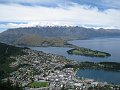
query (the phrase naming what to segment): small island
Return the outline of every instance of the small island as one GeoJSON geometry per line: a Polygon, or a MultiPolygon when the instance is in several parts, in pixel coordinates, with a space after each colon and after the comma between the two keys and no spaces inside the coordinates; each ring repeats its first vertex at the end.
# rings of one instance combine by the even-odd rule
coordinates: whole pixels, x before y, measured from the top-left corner
{"type": "Polygon", "coordinates": [[[102,58],[111,56],[111,54],[104,52],[98,51],[94,50],[96,51],[90,49],[84,48],[73,48],[75,49],[68,50],[67,53],[73,55],[79,55],[93,57],[101,57],[102,58]]]}

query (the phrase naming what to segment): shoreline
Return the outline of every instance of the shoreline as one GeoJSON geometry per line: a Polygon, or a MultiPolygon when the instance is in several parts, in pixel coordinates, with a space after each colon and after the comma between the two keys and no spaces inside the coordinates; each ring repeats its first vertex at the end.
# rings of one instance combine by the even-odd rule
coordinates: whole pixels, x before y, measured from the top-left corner
{"type": "MultiPolygon", "coordinates": [[[[119,70],[116,69],[116,70],[115,69],[110,69],[108,66],[107,69],[106,68],[100,67],[98,65],[102,66],[102,64],[101,65],[99,63],[106,63],[106,62],[99,62],[99,63],[98,62],[96,66],[98,66],[98,67],[96,67],[94,66],[92,67],[92,63],[96,64],[96,63],[93,62],[82,62],[83,63],[80,62],[75,64],[72,64],[70,65],[70,64],[69,65],[66,65],[66,67],[65,68],[73,68],[74,70],[74,76],[79,79],[79,78],[83,78],[80,76],[75,75],[77,74],[78,70],[87,70],[88,69],[88,70],[98,70],[98,71],[104,71],[104,72],[116,72],[117,73],[117,72],[120,73],[120,69],[119,70]],[[88,66],[88,63],[89,63],[89,66],[91,66],[91,67],[85,67],[85,66],[88,66]],[[81,65],[83,65],[82,67],[81,65]],[[79,67],[80,65],[81,67],[79,67]],[[86,65],[84,66],[84,65],[86,65]],[[86,64],[85,64],[86,63],[86,64]]],[[[112,85],[112,84],[119,85],[120,83],[114,83],[114,82],[112,82],[111,83],[103,80],[103,81],[98,81],[98,82],[107,82],[108,84],[112,85]]],[[[94,81],[97,81],[96,79],[92,78],[83,77],[84,79],[93,79],[94,81]]],[[[116,64],[119,64],[118,66],[120,65],[120,63],[116,63],[116,64]]],[[[115,62],[113,62],[113,66],[115,62]]],[[[112,63],[112,62],[111,63],[112,63]]]]}
{"type": "Polygon", "coordinates": [[[70,55],[74,54],[75,55],[85,56],[85,57],[100,57],[100,58],[110,57],[111,55],[110,53],[107,52],[104,52],[104,51],[97,51],[97,50],[89,49],[90,48],[81,47],[73,44],[68,43],[68,41],[66,43],[64,43],[64,45],[60,45],[60,46],[57,45],[44,46],[42,45],[42,46],[39,45],[30,45],[28,46],[28,45],[18,45],[18,47],[45,47],[48,48],[48,47],[63,47],[63,48],[70,48],[71,49],[66,51],[70,55]],[[74,54],[74,53],[72,53],[73,50],[79,50],[79,52],[81,52],[81,54],[74,54]],[[98,53],[98,54],[95,54],[95,53],[98,53]],[[89,52],[91,52],[90,54],[89,52]],[[88,52],[86,53],[86,52],[88,52]],[[70,52],[71,52],[71,53],[70,52]],[[91,54],[92,53],[92,54],[91,54]]]}
{"type": "MultiPolygon", "coordinates": [[[[68,82],[72,82],[71,81],[75,84],[77,80],[77,84],[81,83],[81,84],[85,84],[83,83],[85,81],[84,79],[83,81],[82,83],[81,81],[81,80],[76,77],[76,74],[78,70],[78,68],[70,67],[70,69],[68,68],[64,68],[63,69],[64,65],[71,64],[75,66],[77,66],[78,63],[81,66],[77,61],[73,61],[63,57],[59,55],[52,54],[48,54],[41,51],[33,50],[29,49],[25,49],[24,52],[28,53],[27,55],[11,57],[11,58],[16,60],[17,61],[12,64],[14,64],[18,63],[16,64],[20,65],[20,68],[14,72],[11,73],[11,80],[16,81],[14,80],[18,81],[24,85],[23,81],[25,81],[27,83],[30,78],[31,80],[31,76],[33,76],[33,79],[39,81],[39,78],[46,80],[52,80],[50,81],[54,80],[51,78],[55,78],[54,81],[58,80],[59,84],[63,85],[65,84],[61,84],[61,82],[65,81],[66,83],[66,77],[69,77],[67,78],[68,82]],[[25,73],[26,77],[24,80],[24,72],[21,73],[21,71],[24,71],[28,73],[25,73]],[[72,75],[67,73],[71,73],[69,72],[73,72],[73,78],[70,78],[71,76],[72,75]],[[62,71],[58,69],[60,68],[58,67],[62,67],[62,71]],[[38,74],[38,75],[36,74],[41,72],[42,70],[42,74],[38,74]],[[33,74],[33,68],[32,70],[33,67],[35,72],[33,74]],[[61,76],[61,75],[65,75],[65,77],[62,77],[61,76]],[[49,70],[51,71],[49,74],[49,70]],[[54,76],[58,75],[57,76],[57,77],[54,76]],[[59,78],[60,76],[62,78],[59,78]],[[20,77],[17,76],[19,75],[20,77]],[[34,61],[33,59],[34,57],[34,61]],[[31,66],[32,68],[30,68],[31,66]],[[64,80],[62,79],[64,78],[64,80]],[[53,75],[54,74],[56,75],[53,75]],[[18,78],[15,78],[16,77],[18,78]],[[59,81],[60,80],[62,81],[59,81]]],[[[88,85],[86,81],[86,87],[88,85]]],[[[75,85],[71,84],[69,85],[73,86],[75,85]]],[[[58,85],[56,82],[55,85],[58,85]]],[[[104,83],[101,84],[105,85],[104,83]]],[[[98,83],[100,83],[99,81],[98,83]]]]}
{"type": "MultiPolygon", "coordinates": [[[[88,70],[86,69],[79,69],[77,70],[73,73],[75,73],[75,76],[77,79],[82,79],[83,78],[85,80],[89,79],[94,81],[97,82],[105,83],[105,82],[109,85],[120,85],[120,81],[119,83],[104,81],[106,80],[98,80],[94,78],[91,78],[83,76],[77,76],[76,74],[78,71],[79,70],[88,70]]],[[[87,69],[90,70],[97,70],[95,69],[87,69]]],[[[110,72],[108,71],[107,71],[105,72],[110,72]]],[[[98,69],[98,71],[99,71],[99,70],[98,69]]],[[[111,70],[111,72],[112,72],[112,71],[111,70]]]]}

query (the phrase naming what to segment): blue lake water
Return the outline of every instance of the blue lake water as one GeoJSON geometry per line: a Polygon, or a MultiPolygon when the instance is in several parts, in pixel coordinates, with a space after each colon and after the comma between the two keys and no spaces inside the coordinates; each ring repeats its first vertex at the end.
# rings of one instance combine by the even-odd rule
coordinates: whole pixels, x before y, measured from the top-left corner
{"type": "Polygon", "coordinates": [[[120,62],[120,38],[94,38],[96,39],[84,40],[79,40],[69,41],[69,43],[82,47],[90,48],[90,49],[102,51],[107,52],[111,54],[111,57],[105,58],[92,58],[88,57],[90,58],[84,58],[88,61],[92,61],[90,60],[95,61],[101,61],[99,62],[104,61],[119,62],[120,62]]]}
{"type": "MultiPolygon", "coordinates": [[[[77,40],[69,41],[69,43],[82,47],[90,48],[90,49],[103,51],[107,52],[111,54],[111,57],[105,58],[88,57],[77,55],[69,55],[66,51],[71,49],[72,48],[60,47],[31,47],[31,49],[32,49],[45,52],[47,53],[51,53],[55,54],[62,55],[68,58],[68,59],[80,61],[84,61],[101,62],[120,62],[120,38],[94,38],[96,39],[84,40],[77,40]]],[[[105,83],[105,81],[109,83],[113,83],[120,84],[120,72],[111,72],[99,70],[92,70],[89,69],[85,70],[78,70],[77,74],[76,75],[80,77],[82,77],[94,79],[100,81],[104,81],[105,83]]]]}
{"type": "Polygon", "coordinates": [[[45,52],[47,53],[51,53],[65,56],[70,59],[80,61],[86,61],[101,62],[105,62],[103,61],[110,62],[120,62],[120,38],[94,38],[96,39],[84,40],[77,40],[69,41],[69,43],[82,47],[84,47],[89,48],[94,50],[98,50],[110,53],[111,55],[111,57],[103,58],[93,57],[89,57],[77,55],[69,55],[66,51],[71,49],[72,48],[60,47],[31,47],[32,49],[45,52]]]}
{"type": "Polygon", "coordinates": [[[88,69],[81,69],[83,70],[78,70],[76,74],[76,76],[88,78],[94,79],[98,81],[112,83],[116,84],[120,84],[120,72],[104,71],[100,70],[88,69]]]}

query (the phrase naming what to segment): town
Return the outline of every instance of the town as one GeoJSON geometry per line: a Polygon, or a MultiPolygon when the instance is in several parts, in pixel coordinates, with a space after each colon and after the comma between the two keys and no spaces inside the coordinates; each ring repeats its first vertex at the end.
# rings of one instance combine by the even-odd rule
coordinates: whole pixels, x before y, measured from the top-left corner
{"type": "Polygon", "coordinates": [[[24,55],[12,56],[10,58],[14,59],[15,61],[10,64],[11,67],[20,67],[17,69],[18,70],[11,73],[9,78],[12,82],[13,84],[17,82],[20,83],[18,84],[26,89],[24,90],[94,90],[94,88],[108,88],[105,90],[114,90],[114,86],[115,88],[115,90],[119,90],[120,88],[119,86],[115,86],[106,82],[99,82],[92,79],[91,79],[76,77],[76,69],[72,68],[65,68],[64,66],[67,64],[77,64],[77,61],[72,61],[65,58],[65,57],[53,54],[48,54],[44,53],[41,51],[37,51],[29,49],[24,49],[23,51],[28,54],[24,55]]]}

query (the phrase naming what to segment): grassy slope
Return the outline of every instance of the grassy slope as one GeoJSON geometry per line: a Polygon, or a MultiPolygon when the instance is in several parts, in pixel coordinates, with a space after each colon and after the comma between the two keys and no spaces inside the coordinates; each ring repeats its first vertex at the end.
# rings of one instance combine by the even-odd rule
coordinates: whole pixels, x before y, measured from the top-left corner
{"type": "Polygon", "coordinates": [[[15,43],[16,44],[21,45],[34,46],[60,46],[64,45],[64,40],[63,40],[59,38],[47,38],[41,37],[35,34],[31,35],[30,33],[29,35],[25,35],[19,38],[15,43]]]}

